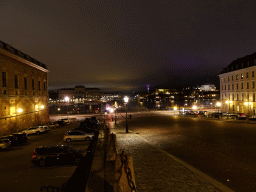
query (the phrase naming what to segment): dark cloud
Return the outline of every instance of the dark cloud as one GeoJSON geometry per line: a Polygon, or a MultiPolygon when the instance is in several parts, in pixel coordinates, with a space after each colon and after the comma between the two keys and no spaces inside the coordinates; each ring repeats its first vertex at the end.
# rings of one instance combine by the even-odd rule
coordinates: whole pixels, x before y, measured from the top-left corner
{"type": "Polygon", "coordinates": [[[76,0],[68,1],[57,0],[53,1],[47,0],[42,1],[26,0],[22,1],[16,0],[0,1],[0,23],[1,27],[0,34],[1,40],[7,43],[47,65],[50,71],[49,78],[49,84],[50,88],[61,87],[70,87],[81,84],[87,87],[98,87],[102,89],[127,90],[146,89],[146,85],[177,85],[198,84],[211,81],[217,84],[220,71],[235,59],[255,52],[256,45],[255,30],[255,1],[243,1],[237,0],[231,1],[201,0],[167,1],[163,0],[155,1],[135,1],[131,0],[117,1],[103,1],[99,0],[89,1],[76,0]]]}

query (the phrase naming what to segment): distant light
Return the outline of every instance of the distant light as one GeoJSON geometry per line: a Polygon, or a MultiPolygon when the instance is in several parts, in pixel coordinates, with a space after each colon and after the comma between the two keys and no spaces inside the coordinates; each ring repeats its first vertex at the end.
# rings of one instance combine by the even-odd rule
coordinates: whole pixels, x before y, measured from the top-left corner
{"type": "Polygon", "coordinates": [[[44,105],[41,105],[41,109],[44,109],[44,105]]]}
{"type": "Polygon", "coordinates": [[[59,108],[56,110],[60,111],[62,109],[59,108]]]}
{"type": "Polygon", "coordinates": [[[197,106],[193,105],[195,106],[191,107],[195,110],[197,109],[197,106]]]}
{"type": "Polygon", "coordinates": [[[174,110],[177,110],[177,107],[174,107],[174,110]]]}
{"type": "Polygon", "coordinates": [[[220,104],[222,103],[218,102],[215,104],[219,107],[222,105],[220,104]]]}

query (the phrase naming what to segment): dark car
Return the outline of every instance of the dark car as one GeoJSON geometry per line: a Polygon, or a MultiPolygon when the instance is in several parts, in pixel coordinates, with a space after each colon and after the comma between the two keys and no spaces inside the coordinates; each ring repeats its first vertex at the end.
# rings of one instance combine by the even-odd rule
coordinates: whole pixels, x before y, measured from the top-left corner
{"type": "Polygon", "coordinates": [[[32,163],[36,165],[37,166],[43,167],[47,165],[55,165],[74,164],[78,164],[81,160],[83,156],[84,155],[80,154],[78,149],[74,149],[69,146],[62,145],[59,145],[55,146],[48,146],[50,147],[44,146],[36,148],[35,149],[32,154],[32,163]]]}
{"type": "Polygon", "coordinates": [[[86,133],[93,133],[97,130],[85,127],[75,127],[77,128],[73,128],[73,130],[77,130],[82,131],[86,133]]]}
{"type": "Polygon", "coordinates": [[[95,121],[88,118],[86,119],[80,123],[81,128],[82,127],[95,128],[96,128],[100,125],[99,124],[96,120],[96,123],[95,121]]]}
{"type": "Polygon", "coordinates": [[[18,141],[17,137],[16,137],[13,135],[8,135],[4,136],[1,136],[0,139],[9,139],[11,142],[11,146],[17,146],[18,145],[18,141]]]}
{"type": "Polygon", "coordinates": [[[23,144],[27,142],[28,138],[27,134],[25,133],[13,133],[12,135],[16,137],[17,137],[17,144],[23,144]]]}
{"type": "Polygon", "coordinates": [[[66,122],[62,120],[58,120],[58,121],[53,122],[59,125],[59,126],[63,126],[66,125],[66,122]]]}
{"type": "Polygon", "coordinates": [[[213,118],[218,118],[222,116],[222,113],[212,113],[208,115],[208,117],[213,118]]]}

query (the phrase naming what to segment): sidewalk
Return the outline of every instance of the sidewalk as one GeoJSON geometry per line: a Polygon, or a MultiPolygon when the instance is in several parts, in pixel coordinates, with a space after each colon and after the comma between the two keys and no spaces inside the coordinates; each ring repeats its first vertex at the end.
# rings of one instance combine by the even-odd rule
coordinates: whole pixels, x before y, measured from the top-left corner
{"type": "Polygon", "coordinates": [[[129,133],[125,133],[125,128],[115,124],[114,122],[109,122],[110,133],[116,134],[117,142],[117,147],[119,155],[124,149],[125,152],[130,154],[133,159],[134,169],[135,173],[136,189],[137,192],[177,192],[232,192],[232,190],[210,177],[186,163],[159,148],[152,145],[145,139],[138,135],[130,131],[129,133]]]}

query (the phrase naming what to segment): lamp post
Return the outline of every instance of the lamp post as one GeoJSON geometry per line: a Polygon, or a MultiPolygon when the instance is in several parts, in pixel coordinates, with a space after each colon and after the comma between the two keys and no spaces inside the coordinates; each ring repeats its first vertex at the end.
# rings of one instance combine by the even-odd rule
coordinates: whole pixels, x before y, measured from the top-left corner
{"type": "Polygon", "coordinates": [[[69,97],[65,97],[64,99],[66,102],[67,110],[67,119],[68,117],[68,104],[67,103],[68,103],[70,98],[69,97]]]}
{"type": "Polygon", "coordinates": [[[127,115],[127,106],[129,99],[126,95],[124,98],[124,102],[126,103],[126,133],[128,133],[128,128],[127,115]]]}
{"type": "Polygon", "coordinates": [[[116,124],[116,111],[117,109],[115,107],[115,126],[116,124]]]}

